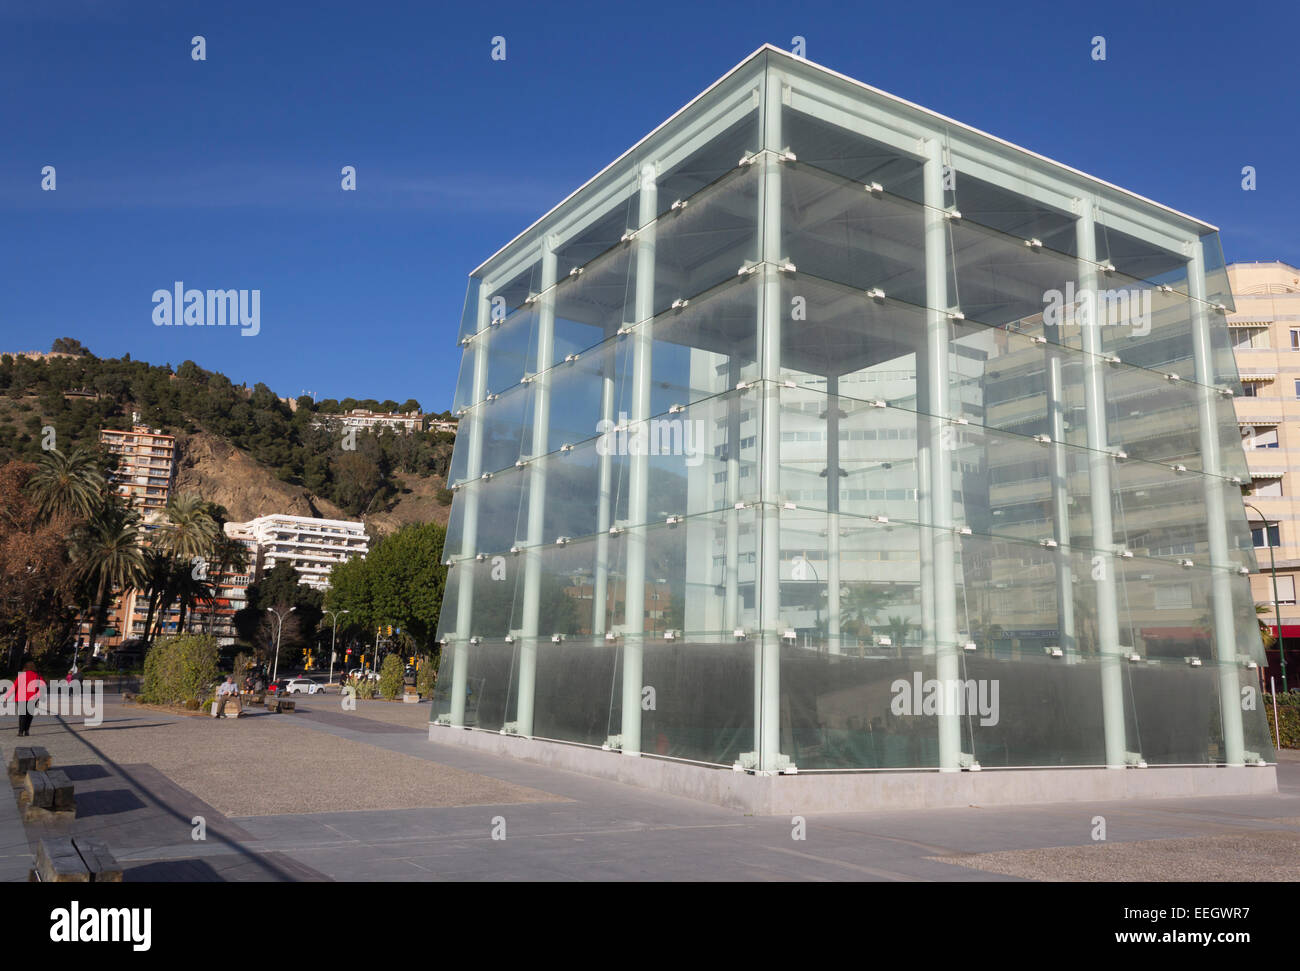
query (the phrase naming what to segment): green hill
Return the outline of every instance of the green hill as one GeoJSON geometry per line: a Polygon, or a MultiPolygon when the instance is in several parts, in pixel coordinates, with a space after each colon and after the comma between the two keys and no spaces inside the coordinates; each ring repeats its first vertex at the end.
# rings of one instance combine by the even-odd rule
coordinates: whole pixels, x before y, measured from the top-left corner
{"type": "Polygon", "coordinates": [[[309,395],[285,401],[260,382],[250,389],[188,360],[176,368],[123,358],[99,359],[73,339],[60,338],[48,354],[0,353],[0,464],[15,458],[36,459],[52,427],[55,446],[64,451],[79,444],[97,448],[100,428],[129,428],[135,413],[141,423],[178,436],[178,489],[224,505],[235,520],[272,512],[364,519],[379,532],[388,532],[407,522],[446,521],[449,510],[441,501],[455,435],[443,431],[406,434],[357,432],[354,449],[344,449],[341,432],[312,425],[326,416],[360,408],[382,411],[420,411],[420,403],[345,399],[314,401],[309,395]]]}

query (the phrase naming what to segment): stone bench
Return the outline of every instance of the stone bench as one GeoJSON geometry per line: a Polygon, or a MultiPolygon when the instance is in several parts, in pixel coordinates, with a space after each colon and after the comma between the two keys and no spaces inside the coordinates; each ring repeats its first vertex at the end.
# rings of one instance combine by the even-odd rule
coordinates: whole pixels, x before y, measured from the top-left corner
{"type": "Polygon", "coordinates": [[[44,747],[24,746],[15,748],[14,752],[8,764],[9,779],[12,784],[19,784],[27,773],[33,770],[42,771],[47,770],[51,764],[51,756],[44,747]]]}
{"type": "Polygon", "coordinates": [[[122,868],[102,841],[84,837],[41,838],[38,845],[34,868],[29,874],[29,881],[52,882],[122,882],[123,874],[122,868]]]}
{"type": "Polygon", "coordinates": [[[45,818],[51,813],[75,815],[74,785],[63,770],[31,770],[26,774],[18,798],[18,806],[24,810],[24,818],[28,821],[45,818]]]}
{"type": "Polygon", "coordinates": [[[296,709],[296,702],[286,697],[272,696],[274,697],[268,697],[265,704],[267,711],[274,712],[294,712],[296,709]]]}

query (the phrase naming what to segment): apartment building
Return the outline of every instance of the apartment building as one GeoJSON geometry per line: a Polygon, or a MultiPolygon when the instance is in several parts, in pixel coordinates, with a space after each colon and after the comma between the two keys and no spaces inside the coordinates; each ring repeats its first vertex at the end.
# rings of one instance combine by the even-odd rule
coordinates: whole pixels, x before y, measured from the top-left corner
{"type": "Polygon", "coordinates": [[[246,523],[227,523],[224,528],[227,535],[250,539],[257,546],[257,574],[267,572],[280,562],[289,562],[299,575],[300,582],[317,589],[326,589],[329,584],[328,575],[333,566],[368,553],[368,537],[363,523],[287,515],[272,514],[259,517],[246,523]]]}
{"type": "Polygon", "coordinates": [[[222,646],[233,644],[238,639],[234,624],[234,615],[247,607],[247,589],[253,580],[258,558],[257,542],[250,532],[239,529],[236,523],[235,528],[225,530],[228,536],[243,546],[245,561],[241,568],[208,560],[208,577],[214,593],[212,600],[198,604],[186,623],[189,630],[211,633],[222,646]]]}
{"type": "Polygon", "coordinates": [[[354,409],[349,412],[339,415],[322,415],[312,423],[313,427],[350,427],[377,431],[388,430],[410,433],[423,430],[425,415],[418,413],[405,414],[373,412],[366,409],[354,409]]]}
{"type": "MultiPolygon", "coordinates": [[[[1236,309],[1227,319],[1243,391],[1235,407],[1251,476],[1246,501],[1256,509],[1248,509],[1259,572],[1251,578],[1253,601],[1269,608],[1264,620],[1275,631],[1275,603],[1280,608],[1283,642],[1287,650],[1288,684],[1294,686],[1300,673],[1300,606],[1296,605],[1300,573],[1300,269],[1277,261],[1230,264],[1227,269],[1236,309]],[[1275,599],[1270,568],[1270,547],[1276,570],[1277,594],[1275,599]]],[[[1277,651],[1269,651],[1270,668],[1281,683],[1277,651]]]]}
{"type": "Polygon", "coordinates": [[[102,429],[99,442],[117,459],[117,469],[110,477],[114,489],[127,503],[145,516],[165,509],[174,479],[176,467],[176,437],[134,423],[130,430],[102,429]]]}
{"type": "MultiPolygon", "coordinates": [[[[157,527],[150,525],[150,521],[162,515],[168,502],[176,471],[177,450],[175,437],[140,424],[138,414],[134,414],[130,430],[104,428],[100,433],[100,443],[116,460],[116,470],[109,475],[110,484],[127,505],[139,512],[146,522],[146,530],[150,532],[157,527]]],[[[143,636],[147,612],[147,600],[133,589],[116,595],[110,605],[106,629],[97,641],[101,650],[117,647],[124,641],[143,636]]],[[[84,621],[79,628],[79,635],[88,635],[90,622],[84,621]]],[[[179,613],[170,619],[169,632],[174,632],[179,613]]]]}

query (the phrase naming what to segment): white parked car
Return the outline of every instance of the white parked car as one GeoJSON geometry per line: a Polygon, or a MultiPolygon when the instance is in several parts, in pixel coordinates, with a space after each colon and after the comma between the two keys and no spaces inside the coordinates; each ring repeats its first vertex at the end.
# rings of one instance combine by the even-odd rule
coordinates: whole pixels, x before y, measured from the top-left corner
{"type": "Polygon", "coordinates": [[[312,678],[290,678],[285,685],[284,694],[299,694],[304,693],[313,695],[323,690],[322,686],[312,678]]]}

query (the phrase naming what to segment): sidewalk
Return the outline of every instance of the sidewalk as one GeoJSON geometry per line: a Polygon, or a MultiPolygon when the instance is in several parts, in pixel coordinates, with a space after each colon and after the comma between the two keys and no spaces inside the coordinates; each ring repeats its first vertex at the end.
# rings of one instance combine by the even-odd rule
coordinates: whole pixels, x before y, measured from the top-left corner
{"type": "MultiPolygon", "coordinates": [[[[21,817],[15,799],[0,795],[0,882],[26,882],[33,860],[21,817]]],[[[26,743],[26,739],[19,740],[14,733],[9,733],[0,747],[0,763],[7,767],[14,748],[26,743]]],[[[6,787],[9,782],[6,775],[6,787]]]]}
{"type": "MultiPolygon", "coordinates": [[[[1263,797],[1209,797],[1141,802],[948,809],[922,812],[809,815],[803,820],[749,817],[719,807],[428,741],[428,706],[359,702],[356,711],[344,711],[335,695],[300,700],[297,713],[224,720],[182,718],[110,703],[99,728],[38,719],[31,742],[45,746],[77,784],[78,815],[75,821],[28,826],[28,841],[55,830],[97,835],[108,843],[133,880],[811,880],[1215,880],[1300,879],[1300,758],[1279,764],[1280,794],[1263,797]],[[1106,841],[1092,839],[1098,815],[1106,819],[1106,841]],[[205,839],[195,840],[193,818],[203,816],[205,839]]],[[[0,839],[15,839],[16,809],[0,807],[0,839]]],[[[20,850],[7,858],[25,879],[27,858],[20,850]]]]}

